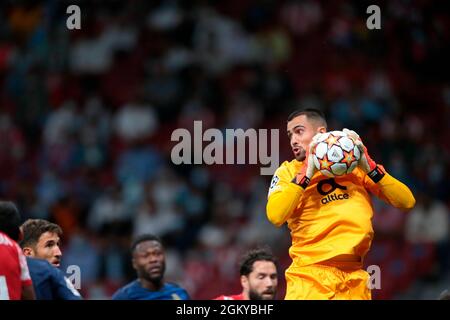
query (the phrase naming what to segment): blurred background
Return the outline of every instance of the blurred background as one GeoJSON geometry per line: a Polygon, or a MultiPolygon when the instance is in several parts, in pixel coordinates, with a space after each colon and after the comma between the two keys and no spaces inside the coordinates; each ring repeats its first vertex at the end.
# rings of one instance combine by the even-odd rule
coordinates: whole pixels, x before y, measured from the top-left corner
{"type": "Polygon", "coordinates": [[[3,0],[0,5],[0,197],[17,202],[24,218],[43,218],[58,223],[63,229],[63,270],[72,263],[81,267],[81,292],[87,299],[108,299],[117,288],[136,277],[130,263],[129,243],[134,236],[148,232],[162,236],[167,248],[167,279],[185,287],[194,299],[210,299],[218,295],[239,293],[238,259],[247,248],[268,244],[281,261],[279,299],[284,297],[284,269],[291,263],[287,253],[291,241],[286,227],[278,229],[268,223],[265,214],[266,197],[271,177],[259,175],[259,165],[173,165],[170,159],[172,131],[177,128],[192,128],[194,120],[203,120],[203,128],[280,128],[280,161],[292,159],[285,131],[286,117],[296,107],[318,107],[326,113],[330,129],[352,128],[361,135],[373,158],[414,191],[417,206],[407,215],[374,199],[375,240],[365,263],[379,265],[382,273],[380,290],[373,290],[374,299],[436,299],[443,290],[450,288],[449,247],[450,187],[449,153],[450,91],[448,66],[449,18],[445,1],[394,0],[376,2],[381,8],[381,30],[368,30],[366,8],[374,2],[359,1],[271,0],[123,1],[3,0]],[[81,8],[81,30],[68,30],[66,7],[75,3],[81,8]]]}

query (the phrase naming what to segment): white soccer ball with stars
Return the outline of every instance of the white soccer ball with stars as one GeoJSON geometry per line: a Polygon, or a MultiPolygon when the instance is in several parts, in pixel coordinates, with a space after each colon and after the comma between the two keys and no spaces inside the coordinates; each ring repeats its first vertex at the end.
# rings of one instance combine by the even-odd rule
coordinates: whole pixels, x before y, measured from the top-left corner
{"type": "Polygon", "coordinates": [[[354,143],[352,139],[342,131],[331,131],[326,133],[325,133],[319,138],[318,143],[313,151],[313,156],[314,164],[319,171],[323,174],[330,177],[341,176],[352,172],[357,167],[358,161],[360,158],[360,151],[354,143]]]}

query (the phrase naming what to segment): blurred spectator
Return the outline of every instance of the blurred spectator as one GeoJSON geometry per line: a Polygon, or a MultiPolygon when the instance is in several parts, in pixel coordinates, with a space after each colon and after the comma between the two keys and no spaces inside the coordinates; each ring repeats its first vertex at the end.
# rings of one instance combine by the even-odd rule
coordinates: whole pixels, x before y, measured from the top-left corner
{"type": "Polygon", "coordinates": [[[449,236],[449,211],[444,204],[431,198],[428,194],[423,192],[418,195],[418,202],[414,209],[409,214],[406,223],[406,236],[407,240],[413,243],[428,242],[439,243],[448,240],[449,236]]]}
{"type": "Polygon", "coordinates": [[[158,122],[155,113],[150,105],[142,104],[142,102],[137,102],[135,103],[128,104],[122,107],[116,117],[116,129],[118,136],[126,142],[132,142],[137,139],[143,139],[150,136],[157,128],[158,122]]]}
{"type": "Polygon", "coordinates": [[[143,182],[148,181],[156,175],[161,165],[161,160],[162,160],[158,151],[150,147],[135,147],[126,150],[125,152],[121,153],[116,162],[116,176],[117,180],[123,183],[127,181],[139,181],[143,182]]]}
{"type": "Polygon", "coordinates": [[[39,201],[39,206],[45,210],[45,215],[49,214],[48,210],[55,202],[65,194],[65,191],[60,180],[55,173],[50,170],[44,170],[41,174],[41,179],[37,184],[35,192],[38,197],[39,201]]]}
{"type": "Polygon", "coordinates": [[[200,61],[206,68],[206,70],[214,74],[225,72],[233,65],[241,63],[250,63],[257,60],[257,52],[254,40],[242,30],[241,26],[234,20],[220,14],[213,7],[202,7],[197,10],[197,15],[198,21],[193,35],[194,47],[200,61]]]}
{"type": "MultiPolygon", "coordinates": [[[[8,168],[15,168],[19,162],[23,160],[26,154],[26,143],[20,128],[15,125],[12,120],[10,115],[6,113],[0,112],[0,168],[1,172],[7,173],[9,171],[8,168]]],[[[11,170],[8,174],[12,174],[11,170]]]]}
{"type": "Polygon", "coordinates": [[[377,235],[377,238],[384,239],[389,239],[397,241],[402,240],[404,230],[403,230],[405,222],[406,217],[405,213],[400,210],[386,204],[377,199],[373,201],[374,205],[374,209],[373,226],[377,235]]]}
{"type": "Polygon", "coordinates": [[[79,118],[77,117],[76,110],[77,107],[73,101],[68,101],[60,107],[54,111],[49,115],[43,132],[43,136],[44,142],[50,146],[61,144],[65,144],[71,141],[68,139],[71,138],[73,133],[77,131],[79,127],[77,127],[79,118]]]}
{"type": "Polygon", "coordinates": [[[89,213],[88,220],[88,226],[93,230],[103,235],[116,232],[123,232],[127,231],[120,227],[125,227],[125,225],[131,221],[131,212],[124,204],[120,187],[112,187],[101,196],[95,200],[89,213]]]}
{"type": "Polygon", "coordinates": [[[406,239],[413,244],[417,245],[430,243],[435,245],[437,252],[439,272],[443,274],[449,271],[450,261],[450,212],[446,206],[441,202],[432,198],[425,192],[421,192],[418,196],[417,206],[409,213],[406,223],[405,230],[406,239]]]}
{"type": "Polygon", "coordinates": [[[321,4],[317,1],[304,1],[300,2],[298,1],[293,0],[284,2],[280,10],[280,19],[282,23],[288,26],[292,34],[301,36],[306,34],[310,32],[319,26],[319,24],[323,18],[322,13],[321,4]]]}
{"type": "Polygon", "coordinates": [[[91,25],[91,29],[85,35],[74,42],[70,50],[70,60],[69,60],[71,71],[77,74],[101,74],[107,71],[111,66],[113,62],[114,48],[111,41],[111,33],[106,34],[101,32],[100,28],[91,25]]]}
{"type": "Polygon", "coordinates": [[[152,200],[149,195],[137,209],[137,212],[134,218],[133,225],[133,236],[136,237],[147,233],[151,233],[163,238],[168,234],[180,230],[183,226],[183,219],[176,211],[175,206],[160,206],[152,200]]]}
{"type": "Polygon", "coordinates": [[[163,119],[167,119],[171,117],[176,109],[175,106],[179,101],[183,93],[183,83],[176,73],[172,73],[168,70],[168,66],[166,66],[161,62],[157,61],[151,64],[150,62],[147,79],[144,85],[145,89],[145,96],[150,102],[154,104],[158,111],[162,116],[163,119]]]}

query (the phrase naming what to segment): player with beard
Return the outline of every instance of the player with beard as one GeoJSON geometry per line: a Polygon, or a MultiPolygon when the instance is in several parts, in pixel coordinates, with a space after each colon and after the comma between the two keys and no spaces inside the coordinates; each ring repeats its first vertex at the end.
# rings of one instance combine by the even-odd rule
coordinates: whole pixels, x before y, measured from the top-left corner
{"type": "Polygon", "coordinates": [[[23,233],[23,238],[20,242],[23,252],[28,257],[37,258],[46,260],[55,267],[59,267],[60,266],[62,254],[61,249],[61,237],[63,232],[60,226],[43,219],[29,219],[22,224],[21,229],[23,233]]]}
{"type": "Polygon", "coordinates": [[[363,260],[370,248],[375,233],[372,226],[373,208],[370,193],[401,210],[407,211],[415,206],[415,198],[408,187],[387,173],[383,166],[372,160],[362,140],[356,132],[344,128],[343,132],[353,140],[361,154],[357,168],[347,175],[331,178],[324,175],[314,166],[312,153],[323,133],[327,132],[327,123],[322,112],[313,108],[294,111],[287,119],[287,134],[295,159],[286,161],[276,170],[269,189],[267,207],[267,216],[270,222],[278,227],[286,223],[290,230],[292,242],[289,252],[292,262],[285,273],[286,283],[286,300],[319,299],[372,299],[368,273],[363,268],[363,260]]]}
{"type": "Polygon", "coordinates": [[[60,226],[43,219],[28,219],[20,228],[23,234],[23,239],[19,242],[27,261],[37,300],[80,300],[81,296],[72,283],[59,268],[62,255],[60,239],[63,233],[60,226]]]}
{"type": "Polygon", "coordinates": [[[113,300],[188,300],[190,298],[186,290],[177,285],[172,283],[168,283],[164,281],[165,265],[165,258],[164,249],[161,240],[156,236],[148,234],[139,237],[134,241],[131,248],[132,252],[132,261],[133,267],[136,271],[137,275],[137,279],[117,290],[112,297],[113,300]]]}
{"type": "Polygon", "coordinates": [[[213,300],[274,300],[277,291],[278,279],[276,258],[266,249],[256,249],[248,252],[243,256],[240,266],[240,280],[243,290],[241,294],[228,296],[222,295],[213,300]]]}

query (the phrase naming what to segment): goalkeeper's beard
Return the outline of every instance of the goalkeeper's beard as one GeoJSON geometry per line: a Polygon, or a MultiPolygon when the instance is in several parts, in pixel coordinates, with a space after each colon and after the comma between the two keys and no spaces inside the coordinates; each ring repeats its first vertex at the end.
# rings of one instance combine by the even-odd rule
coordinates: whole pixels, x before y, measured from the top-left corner
{"type": "Polygon", "coordinates": [[[300,150],[298,154],[294,154],[296,160],[299,161],[304,161],[306,158],[306,150],[300,147],[300,150]]]}

